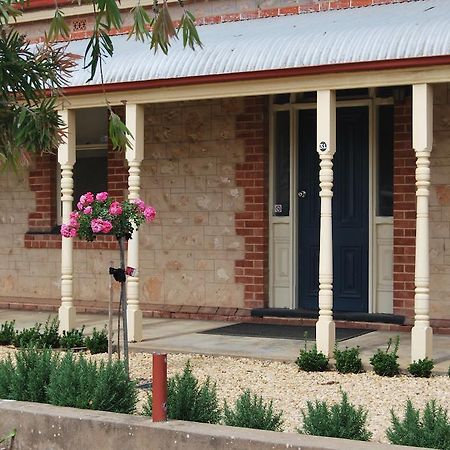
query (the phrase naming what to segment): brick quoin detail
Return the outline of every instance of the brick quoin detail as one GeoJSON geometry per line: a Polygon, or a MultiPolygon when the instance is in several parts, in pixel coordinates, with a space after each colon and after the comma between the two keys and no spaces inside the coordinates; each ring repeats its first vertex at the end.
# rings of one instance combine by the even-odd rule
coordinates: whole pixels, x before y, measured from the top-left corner
{"type": "Polygon", "coordinates": [[[40,156],[36,156],[34,166],[29,172],[29,182],[30,190],[35,193],[36,203],[36,210],[30,213],[28,219],[30,232],[50,232],[52,227],[56,222],[56,155],[46,153],[40,156]]]}
{"type": "MultiPolygon", "coordinates": [[[[61,236],[53,231],[57,222],[56,211],[57,199],[60,195],[56,191],[56,177],[61,175],[57,173],[57,157],[53,154],[44,154],[36,157],[35,167],[29,173],[29,181],[30,189],[36,193],[36,210],[29,214],[29,230],[24,239],[24,247],[29,248],[61,248],[61,236]]],[[[124,152],[114,151],[109,144],[108,153],[108,191],[111,197],[118,201],[124,201],[128,186],[128,169],[124,152]]],[[[75,238],[74,249],[118,249],[118,245],[114,236],[98,236],[95,242],[79,241],[75,238]]],[[[124,120],[124,108],[118,108],[115,112],[124,120]]]]}
{"type": "Polygon", "coordinates": [[[407,98],[403,104],[395,105],[394,112],[394,220],[393,283],[393,301],[394,313],[405,315],[408,319],[412,320],[414,316],[414,293],[415,285],[414,281],[415,259],[416,204],[415,172],[416,166],[415,154],[412,148],[412,113],[411,98],[407,98]]]}
{"type": "Polygon", "coordinates": [[[263,307],[267,305],[268,281],[268,213],[267,209],[268,197],[267,175],[268,171],[267,128],[267,100],[262,97],[248,97],[244,99],[245,104],[243,114],[238,115],[236,119],[236,137],[243,140],[245,149],[245,162],[236,165],[236,181],[237,185],[244,188],[245,202],[245,211],[236,213],[235,220],[236,234],[244,237],[245,245],[245,258],[235,262],[235,282],[244,284],[244,303],[246,308],[263,307]]]}

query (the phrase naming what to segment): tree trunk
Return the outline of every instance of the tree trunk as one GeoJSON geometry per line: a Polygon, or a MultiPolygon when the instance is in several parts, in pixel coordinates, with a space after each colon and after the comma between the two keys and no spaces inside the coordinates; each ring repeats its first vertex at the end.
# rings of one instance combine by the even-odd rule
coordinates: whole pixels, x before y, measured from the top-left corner
{"type": "MultiPolygon", "coordinates": [[[[128,379],[129,377],[129,364],[128,341],[127,314],[126,286],[126,280],[121,283],[120,301],[122,309],[123,331],[123,343],[124,359],[125,369],[128,379]]],[[[126,238],[124,237],[119,238],[120,262],[120,268],[125,271],[125,246],[126,238]]]]}

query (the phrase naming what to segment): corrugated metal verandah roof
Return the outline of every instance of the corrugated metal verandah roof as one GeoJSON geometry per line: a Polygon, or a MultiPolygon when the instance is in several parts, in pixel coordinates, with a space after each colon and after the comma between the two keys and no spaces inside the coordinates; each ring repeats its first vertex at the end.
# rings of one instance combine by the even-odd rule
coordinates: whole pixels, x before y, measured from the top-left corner
{"type": "MultiPolygon", "coordinates": [[[[398,59],[450,55],[450,0],[420,0],[415,2],[384,5],[271,18],[201,26],[198,30],[203,44],[203,49],[183,49],[181,42],[174,42],[167,55],[149,49],[149,44],[138,42],[125,36],[112,37],[115,49],[113,57],[106,60],[103,68],[104,84],[157,80],[251,72],[291,68],[300,68],[348,63],[382,61],[398,59]]],[[[77,68],[68,84],[72,87],[101,84],[99,71],[91,82],[87,83],[89,71],[83,68],[83,59],[79,59],[77,68]]],[[[72,41],[67,49],[70,53],[84,55],[87,40],[72,41]]]]}

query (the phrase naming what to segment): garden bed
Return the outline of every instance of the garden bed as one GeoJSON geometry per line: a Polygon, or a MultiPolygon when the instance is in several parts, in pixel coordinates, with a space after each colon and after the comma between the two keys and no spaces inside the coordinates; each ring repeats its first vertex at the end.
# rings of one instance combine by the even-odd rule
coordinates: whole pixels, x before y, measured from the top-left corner
{"type": "MultiPolygon", "coordinates": [[[[406,399],[411,399],[414,405],[422,409],[427,401],[435,398],[445,408],[450,409],[450,378],[446,376],[437,376],[427,379],[403,375],[391,378],[381,377],[372,372],[357,374],[340,374],[335,371],[316,373],[299,372],[297,366],[293,363],[255,360],[242,358],[203,356],[192,354],[169,354],[168,359],[169,376],[182,372],[186,362],[190,360],[194,374],[202,381],[209,377],[217,383],[217,392],[221,403],[226,399],[231,405],[244,389],[249,389],[267,399],[273,399],[275,408],[283,410],[284,431],[293,431],[301,425],[301,410],[305,408],[308,400],[324,400],[337,403],[341,398],[341,389],[348,393],[350,401],[357,405],[361,405],[368,410],[368,427],[373,433],[372,441],[387,442],[385,431],[390,424],[390,409],[393,408],[398,414],[403,415],[406,399]]],[[[130,374],[132,379],[140,379],[148,382],[151,373],[152,355],[144,353],[135,353],[130,355],[130,374]]],[[[0,358],[4,358],[6,354],[16,350],[0,346],[0,358]]],[[[142,408],[142,403],[147,394],[144,389],[139,392],[141,401],[138,407],[139,412],[142,408]]],[[[91,357],[97,360],[106,360],[107,356],[104,354],[91,357]]]]}

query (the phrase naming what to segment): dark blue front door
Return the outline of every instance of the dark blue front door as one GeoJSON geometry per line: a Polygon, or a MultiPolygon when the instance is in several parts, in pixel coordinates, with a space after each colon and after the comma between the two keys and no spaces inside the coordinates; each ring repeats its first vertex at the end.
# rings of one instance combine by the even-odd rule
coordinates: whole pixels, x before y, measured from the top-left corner
{"type": "MultiPolygon", "coordinates": [[[[369,123],[367,107],[342,107],[337,109],[336,128],[336,152],[334,156],[333,219],[334,310],[341,311],[368,312],[368,249],[369,235],[368,231],[369,171],[369,123]]],[[[298,306],[307,309],[318,309],[318,277],[320,209],[319,186],[319,159],[316,148],[316,110],[300,110],[298,120],[298,192],[302,194],[298,198],[298,306]]]]}

